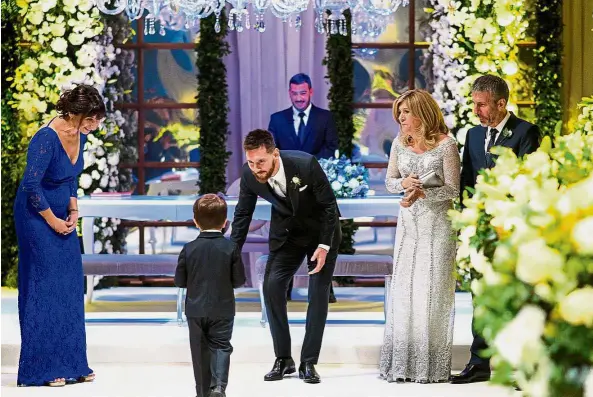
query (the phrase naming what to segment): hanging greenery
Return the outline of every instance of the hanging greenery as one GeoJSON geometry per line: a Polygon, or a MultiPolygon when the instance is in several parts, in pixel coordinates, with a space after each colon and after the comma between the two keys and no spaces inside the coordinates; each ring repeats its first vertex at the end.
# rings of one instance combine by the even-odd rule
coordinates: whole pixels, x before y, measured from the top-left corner
{"type": "Polygon", "coordinates": [[[215,15],[202,19],[200,25],[200,36],[195,48],[196,54],[196,64],[198,71],[198,92],[197,99],[200,129],[199,143],[201,150],[199,187],[201,194],[222,192],[226,191],[226,168],[231,152],[227,151],[227,136],[229,135],[227,117],[228,109],[228,88],[226,78],[226,70],[223,59],[226,55],[230,54],[230,48],[226,40],[227,26],[225,13],[220,13],[220,21],[217,21],[215,15]]]}
{"type": "MultiPolygon", "coordinates": [[[[354,66],[352,49],[351,14],[347,10],[346,17],[347,35],[335,34],[328,34],[326,45],[326,56],[323,63],[327,68],[330,89],[328,94],[329,108],[333,116],[338,130],[339,146],[339,153],[351,158],[353,153],[354,146],[353,142],[355,133],[354,120],[354,114],[352,105],[354,96],[354,86],[353,82],[354,66]]],[[[342,240],[338,251],[343,254],[355,254],[354,237],[358,228],[352,220],[341,220],[342,240]]]]}
{"type": "Polygon", "coordinates": [[[535,96],[535,110],[538,126],[544,135],[551,136],[560,134],[562,123],[562,110],[560,97],[561,93],[562,70],[562,32],[563,28],[562,19],[562,0],[536,0],[534,5],[535,13],[535,38],[537,46],[534,50],[535,61],[536,59],[534,92],[535,96]]]}
{"type": "Polygon", "coordinates": [[[20,178],[20,166],[17,161],[22,159],[23,148],[16,114],[9,103],[13,101],[13,90],[10,88],[15,75],[15,70],[20,62],[19,37],[18,10],[15,0],[2,0],[1,7],[2,18],[1,27],[2,42],[1,47],[2,78],[1,117],[1,180],[2,210],[1,221],[2,225],[1,240],[1,256],[2,268],[1,275],[2,285],[16,287],[17,259],[18,252],[16,234],[13,216],[13,206],[20,178]]]}

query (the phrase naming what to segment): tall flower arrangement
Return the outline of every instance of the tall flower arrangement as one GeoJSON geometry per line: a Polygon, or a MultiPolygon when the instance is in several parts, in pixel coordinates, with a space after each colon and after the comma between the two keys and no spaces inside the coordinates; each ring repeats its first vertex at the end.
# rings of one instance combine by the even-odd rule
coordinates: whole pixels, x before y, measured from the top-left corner
{"type": "Polygon", "coordinates": [[[430,23],[432,34],[428,39],[431,43],[429,50],[433,56],[434,96],[444,113],[446,123],[456,134],[458,140],[463,146],[467,131],[479,122],[472,112],[472,107],[468,99],[472,84],[476,78],[483,74],[495,74],[505,79],[511,88],[510,109],[516,110],[513,104],[519,99],[531,96],[528,76],[518,57],[519,50],[518,43],[525,38],[525,34],[528,24],[526,17],[526,8],[524,0],[431,0],[432,16],[430,23]]]}
{"type": "Polygon", "coordinates": [[[368,170],[362,164],[352,164],[351,160],[344,155],[328,159],[319,159],[319,163],[327,177],[333,191],[337,198],[347,198],[366,197],[369,190],[368,179],[368,170]]]}
{"type": "MultiPolygon", "coordinates": [[[[114,48],[112,28],[106,27],[92,0],[40,0],[36,1],[18,1],[19,13],[23,21],[21,29],[22,39],[25,45],[21,64],[17,68],[13,85],[14,93],[12,105],[18,113],[22,140],[25,144],[41,125],[56,116],[55,106],[61,92],[79,83],[93,85],[103,94],[108,112],[102,129],[90,136],[83,152],[84,170],[79,181],[79,195],[100,191],[116,191],[120,185],[119,165],[121,141],[124,134],[122,128],[126,121],[120,112],[114,109],[114,102],[120,99],[123,91],[118,79],[121,71],[115,58],[119,51],[114,48]]],[[[114,235],[119,221],[105,218],[95,225],[95,252],[121,252],[121,247],[115,250],[111,239],[114,235]]]]}
{"type": "Polygon", "coordinates": [[[460,244],[457,256],[459,273],[474,276],[471,286],[476,302],[475,323],[491,346],[495,371],[494,382],[510,385],[514,379],[527,395],[536,397],[557,396],[583,396],[586,383],[593,384],[593,266],[593,128],[593,98],[585,98],[580,106],[582,110],[575,133],[556,138],[553,146],[549,136],[545,137],[540,149],[519,161],[509,148],[495,148],[499,155],[496,167],[479,175],[474,196],[464,201],[466,207],[462,212],[452,211],[453,224],[460,232],[460,244]]]}

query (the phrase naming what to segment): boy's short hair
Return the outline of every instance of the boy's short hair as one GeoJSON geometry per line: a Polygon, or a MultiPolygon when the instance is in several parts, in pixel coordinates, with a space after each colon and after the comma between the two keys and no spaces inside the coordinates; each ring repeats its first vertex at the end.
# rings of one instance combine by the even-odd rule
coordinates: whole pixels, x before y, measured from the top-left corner
{"type": "Polygon", "coordinates": [[[227,219],[227,204],[222,194],[217,194],[209,193],[211,194],[206,194],[197,199],[193,206],[193,215],[196,222],[202,230],[217,229],[222,229],[227,219]]]}

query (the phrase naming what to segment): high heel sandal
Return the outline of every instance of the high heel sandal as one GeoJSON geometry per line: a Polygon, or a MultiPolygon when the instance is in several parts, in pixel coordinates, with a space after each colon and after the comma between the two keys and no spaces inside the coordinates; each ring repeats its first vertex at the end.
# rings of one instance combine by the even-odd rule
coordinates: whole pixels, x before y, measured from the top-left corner
{"type": "Polygon", "coordinates": [[[63,378],[57,378],[52,381],[47,382],[46,385],[46,386],[51,387],[61,387],[66,385],[66,380],[63,378]]]}
{"type": "Polygon", "coordinates": [[[86,376],[82,376],[77,380],[81,383],[88,382],[92,382],[94,381],[96,376],[95,373],[90,373],[90,374],[86,376]]]}

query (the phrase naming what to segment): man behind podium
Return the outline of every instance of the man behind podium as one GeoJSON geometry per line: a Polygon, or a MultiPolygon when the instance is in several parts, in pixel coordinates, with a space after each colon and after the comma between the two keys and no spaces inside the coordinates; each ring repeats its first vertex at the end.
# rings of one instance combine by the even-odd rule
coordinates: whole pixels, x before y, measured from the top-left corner
{"type": "Polygon", "coordinates": [[[330,111],[317,107],[311,103],[313,92],[311,80],[309,76],[303,73],[298,73],[289,80],[289,95],[292,105],[287,109],[272,114],[270,120],[268,129],[273,135],[276,146],[279,150],[298,150],[314,155],[317,159],[333,157],[338,147],[338,135],[334,120],[330,111]]]}
{"type": "Polygon", "coordinates": [[[241,259],[241,251],[236,244],[226,239],[221,231],[227,222],[227,204],[223,198],[215,194],[206,194],[195,202],[193,208],[195,225],[201,230],[199,237],[184,246],[179,256],[175,277],[175,285],[181,288],[187,288],[185,311],[187,317],[197,397],[224,397],[228,379],[230,356],[233,350],[230,340],[232,335],[235,312],[235,300],[233,288],[238,288],[245,283],[244,268],[241,259]]]}
{"type": "MultiPolygon", "coordinates": [[[[317,159],[333,157],[338,147],[338,138],[336,126],[332,115],[330,111],[314,106],[311,102],[313,91],[311,80],[307,74],[300,73],[293,76],[289,82],[289,95],[292,105],[287,109],[271,114],[268,130],[272,133],[276,146],[280,150],[298,150],[314,155],[317,159]]],[[[287,299],[291,300],[293,285],[293,280],[290,280],[287,292],[287,299]]],[[[333,286],[330,286],[330,303],[336,302],[333,286]]]]}

